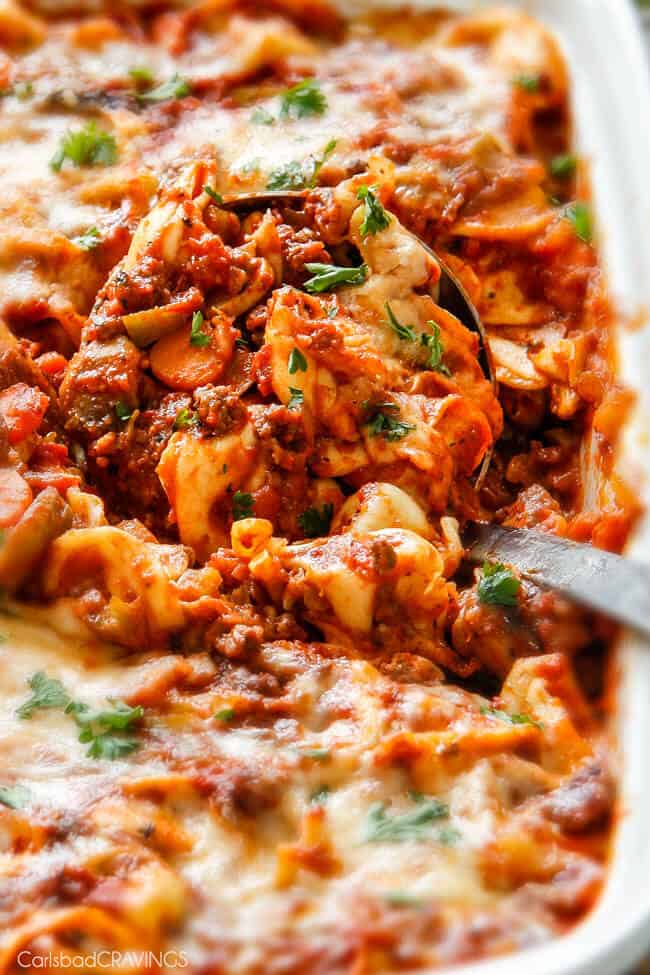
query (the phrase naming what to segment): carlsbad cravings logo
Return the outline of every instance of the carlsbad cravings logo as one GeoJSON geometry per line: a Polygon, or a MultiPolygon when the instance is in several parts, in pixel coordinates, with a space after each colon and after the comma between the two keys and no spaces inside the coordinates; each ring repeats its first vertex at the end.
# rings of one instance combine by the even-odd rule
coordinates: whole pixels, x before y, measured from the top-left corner
{"type": "Polygon", "coordinates": [[[182,951],[153,952],[149,951],[130,951],[126,952],[103,950],[84,955],[80,954],[72,955],[61,953],[35,953],[24,949],[17,956],[17,965],[23,969],[71,969],[75,970],[104,969],[118,970],[143,969],[163,969],[186,968],[189,963],[187,955],[182,951]]]}

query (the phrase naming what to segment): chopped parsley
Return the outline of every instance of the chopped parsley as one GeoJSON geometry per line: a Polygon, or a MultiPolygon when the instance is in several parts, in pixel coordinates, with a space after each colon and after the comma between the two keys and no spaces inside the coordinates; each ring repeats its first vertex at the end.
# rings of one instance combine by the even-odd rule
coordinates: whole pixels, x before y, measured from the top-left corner
{"type": "Polygon", "coordinates": [[[424,901],[420,898],[407,892],[398,890],[394,891],[389,891],[383,894],[383,899],[389,906],[399,908],[415,907],[419,908],[424,905],[424,901]]]}
{"type": "Polygon", "coordinates": [[[234,720],[236,713],[235,709],[228,707],[229,708],[224,708],[215,713],[214,718],[224,723],[228,723],[234,720]]]}
{"type": "Polygon", "coordinates": [[[275,122],[275,118],[268,110],[261,106],[257,106],[250,115],[250,122],[257,125],[273,125],[275,122]]]}
{"type": "Polygon", "coordinates": [[[173,428],[175,430],[180,430],[197,424],[198,418],[197,414],[186,407],[183,407],[178,413],[174,421],[173,428]]]}
{"type": "Polygon", "coordinates": [[[31,794],[28,789],[20,785],[16,785],[12,787],[6,786],[0,786],[0,804],[15,810],[23,808],[29,801],[31,794]]]}
{"type": "Polygon", "coordinates": [[[307,184],[311,187],[316,186],[318,177],[320,171],[336,148],[337,144],[337,139],[333,139],[328,142],[323,151],[323,155],[319,158],[313,158],[312,172],[307,184]]]}
{"type": "Polygon", "coordinates": [[[117,417],[121,422],[125,422],[129,420],[133,414],[134,411],[126,404],[122,401],[118,401],[115,406],[115,413],[117,417]]]}
{"type": "Polygon", "coordinates": [[[281,116],[296,119],[312,116],[318,116],[324,114],[327,108],[327,100],[321,89],[320,83],[314,78],[308,78],[288,89],[281,95],[281,116]]]}
{"type": "Polygon", "coordinates": [[[204,184],[203,190],[212,200],[212,201],[218,205],[222,205],[224,201],[223,200],[223,196],[218,192],[209,186],[204,184]]]}
{"type": "Polygon", "coordinates": [[[507,724],[518,725],[532,725],[542,730],[543,725],[525,714],[510,714],[502,710],[493,707],[483,706],[480,710],[481,714],[495,719],[507,724]]]}
{"type": "Polygon", "coordinates": [[[552,176],[557,179],[567,179],[574,174],[577,166],[577,157],[573,154],[569,153],[556,156],[551,160],[549,168],[552,176]]]}
{"type": "Polygon", "coordinates": [[[153,85],[155,81],[155,77],[152,70],[146,66],[135,66],[129,70],[129,75],[136,84],[144,86],[149,85],[153,85]]]}
{"type": "Polygon", "coordinates": [[[292,375],[299,371],[303,372],[307,371],[307,360],[301,351],[296,347],[294,347],[291,352],[288,359],[288,372],[292,375]]]}
{"type": "Polygon", "coordinates": [[[427,349],[427,356],[426,365],[428,369],[439,372],[447,377],[451,375],[449,368],[443,362],[444,348],[440,336],[440,329],[437,323],[430,321],[426,323],[431,326],[433,330],[433,334],[421,333],[421,344],[427,349]]]}
{"type": "Polygon", "coordinates": [[[174,74],[172,78],[150,90],[137,95],[138,100],[142,102],[155,103],[184,98],[191,93],[191,86],[189,82],[178,74],[174,74]]]}
{"type": "Polygon", "coordinates": [[[305,264],[305,268],[314,276],[306,281],[304,287],[310,293],[321,293],[343,285],[357,285],[364,282],[368,273],[368,267],[364,264],[358,267],[344,267],[313,262],[305,264]]]}
{"type": "Polygon", "coordinates": [[[566,218],[572,223],[577,237],[582,241],[586,243],[591,243],[593,236],[593,228],[590,208],[586,203],[578,201],[566,207],[564,214],[566,218]]]}
{"type": "Polygon", "coordinates": [[[304,393],[302,389],[290,386],[289,391],[291,395],[287,407],[289,411],[302,406],[304,402],[304,393]]]}
{"type": "Polygon", "coordinates": [[[305,188],[307,181],[304,169],[303,164],[296,161],[292,161],[271,171],[267,183],[267,189],[274,191],[277,190],[297,190],[305,188]]]}
{"type": "Polygon", "coordinates": [[[541,80],[540,75],[532,75],[522,74],[512,78],[512,84],[529,94],[540,92],[541,80]]]}
{"type": "Polygon", "coordinates": [[[375,192],[378,187],[370,188],[364,184],[358,188],[356,197],[364,202],[364,218],[360,227],[360,234],[364,238],[370,235],[374,235],[388,227],[390,223],[390,217],[382,205],[375,192]]]}
{"type": "Polygon", "coordinates": [[[118,157],[117,143],[113,135],[99,128],[95,122],[91,121],[84,127],[75,131],[68,131],[63,137],[59,147],[50,161],[50,168],[56,172],[60,172],[66,159],[76,167],[91,166],[108,166],[114,164],[118,157]]]}
{"type": "Polygon", "coordinates": [[[14,96],[20,100],[23,101],[30,99],[34,95],[35,91],[33,83],[30,80],[25,82],[19,82],[14,85],[13,92],[14,96]]]}
{"type": "Polygon", "coordinates": [[[433,823],[448,816],[448,806],[437,799],[426,799],[422,798],[413,810],[392,817],[387,814],[385,803],[380,802],[373,805],[369,811],[364,840],[368,842],[377,842],[396,843],[412,840],[421,841],[430,837],[430,833],[433,823]]]}
{"type": "Polygon", "coordinates": [[[111,702],[113,706],[111,710],[95,711],[82,702],[70,701],[65,709],[65,713],[71,715],[80,729],[79,742],[90,745],[86,754],[91,758],[113,760],[124,757],[139,748],[138,740],[122,733],[132,730],[132,725],[140,721],[144,714],[144,709],[140,706],[132,707],[120,701],[111,702]]]}
{"type": "Polygon", "coordinates": [[[28,685],[32,692],[32,696],[17,709],[16,714],[20,719],[30,719],[35,711],[43,709],[53,709],[66,707],[69,703],[70,699],[62,684],[58,679],[50,678],[40,670],[29,679],[28,685]]]}
{"type": "Polygon", "coordinates": [[[414,330],[411,326],[405,325],[399,322],[391,308],[390,304],[387,302],[385,306],[389,325],[399,338],[403,341],[416,341],[416,335],[414,330]]]}
{"type": "Polygon", "coordinates": [[[313,506],[307,509],[298,516],[298,523],[307,538],[313,538],[322,537],[328,534],[330,527],[334,509],[332,503],[324,503],[321,507],[313,506]]]}
{"type": "Polygon", "coordinates": [[[414,426],[402,422],[399,418],[399,407],[395,404],[389,402],[377,404],[373,409],[372,416],[366,422],[369,436],[374,437],[382,435],[387,441],[393,442],[401,439],[414,429],[414,426]]]}
{"type": "Polygon", "coordinates": [[[512,607],[518,604],[517,595],[521,585],[520,581],[509,568],[500,563],[493,563],[485,562],[483,566],[482,575],[477,588],[479,598],[482,603],[512,607]]]}
{"type": "Polygon", "coordinates": [[[205,333],[202,329],[204,322],[204,317],[201,311],[196,311],[193,315],[191,325],[190,344],[195,347],[205,347],[210,344],[211,338],[209,334],[205,333]]]}
{"type": "Polygon", "coordinates": [[[242,492],[238,490],[233,497],[232,506],[233,520],[237,521],[252,517],[254,513],[254,500],[251,494],[242,492]]]}
{"type": "Polygon", "coordinates": [[[250,348],[249,342],[246,337],[241,335],[235,339],[235,346],[240,349],[248,351],[250,348]]]}
{"type": "Polygon", "coordinates": [[[101,236],[97,228],[93,226],[89,228],[81,235],[72,239],[73,244],[74,243],[82,249],[88,251],[95,249],[101,242],[101,236]]]}
{"type": "Polygon", "coordinates": [[[440,845],[449,847],[456,845],[462,837],[461,832],[452,826],[443,826],[437,833],[435,839],[440,845]]]}
{"type": "Polygon", "coordinates": [[[331,754],[330,750],[323,748],[315,748],[313,749],[307,749],[301,752],[304,757],[305,757],[318,762],[325,762],[329,761],[331,754]]]}

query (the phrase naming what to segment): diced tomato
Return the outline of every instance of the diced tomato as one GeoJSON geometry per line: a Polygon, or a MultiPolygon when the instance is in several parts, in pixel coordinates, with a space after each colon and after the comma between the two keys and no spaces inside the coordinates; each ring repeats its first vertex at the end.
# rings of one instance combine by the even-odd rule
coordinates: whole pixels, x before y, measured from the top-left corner
{"type": "Polygon", "coordinates": [[[49,405],[49,398],[38,389],[31,387],[24,383],[18,383],[0,392],[0,411],[7,425],[10,444],[14,445],[21,442],[37,430],[49,405]]]}
{"type": "Polygon", "coordinates": [[[0,528],[8,528],[16,523],[30,504],[32,500],[32,491],[29,485],[19,473],[12,468],[0,468],[0,528]]]}
{"type": "Polygon", "coordinates": [[[68,360],[61,354],[57,352],[51,351],[40,355],[35,361],[43,373],[49,379],[57,384],[62,377],[68,364],[68,360]]]}

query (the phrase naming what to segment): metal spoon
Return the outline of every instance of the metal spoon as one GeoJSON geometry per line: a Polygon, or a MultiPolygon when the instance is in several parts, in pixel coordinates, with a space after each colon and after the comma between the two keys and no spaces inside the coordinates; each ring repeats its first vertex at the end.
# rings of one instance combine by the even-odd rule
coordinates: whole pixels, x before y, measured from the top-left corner
{"type": "MultiPolygon", "coordinates": [[[[573,542],[554,535],[530,529],[513,529],[489,523],[468,522],[462,534],[467,560],[477,563],[492,560],[512,565],[525,577],[538,584],[561,592],[573,600],[638,630],[650,638],[650,567],[595,548],[590,545],[573,542]]],[[[467,328],[478,333],[481,341],[480,362],[486,376],[496,389],[496,378],[485,329],[477,311],[460,282],[434,251],[416,235],[407,231],[441,265],[438,304],[457,317],[467,328]]],[[[303,200],[306,191],[280,191],[224,196],[224,205],[232,208],[267,205],[285,200],[303,200]]],[[[476,482],[478,488],[487,473],[493,452],[491,447],[484,458],[476,482]]]]}

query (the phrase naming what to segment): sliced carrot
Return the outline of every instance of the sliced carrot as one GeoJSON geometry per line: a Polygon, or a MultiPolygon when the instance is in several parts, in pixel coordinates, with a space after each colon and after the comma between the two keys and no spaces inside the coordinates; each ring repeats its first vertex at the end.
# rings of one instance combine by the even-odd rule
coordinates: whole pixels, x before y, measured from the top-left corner
{"type": "Polygon", "coordinates": [[[32,490],[23,477],[13,468],[0,468],[0,528],[8,528],[16,523],[30,504],[32,500],[32,490]]]}
{"type": "Polygon", "coordinates": [[[13,445],[24,440],[39,427],[43,417],[49,405],[49,398],[37,388],[31,387],[24,383],[18,383],[0,392],[0,411],[7,425],[9,436],[9,442],[13,445]]]}
{"type": "Polygon", "coordinates": [[[232,319],[226,316],[215,316],[211,322],[206,322],[203,327],[203,333],[211,338],[209,344],[202,346],[192,344],[190,340],[191,334],[191,326],[187,325],[170,334],[159,339],[150,350],[150,362],[152,371],[157,378],[170,388],[176,390],[190,391],[202,385],[219,381],[233,357],[234,345],[238,333],[232,326],[232,319]]]}

